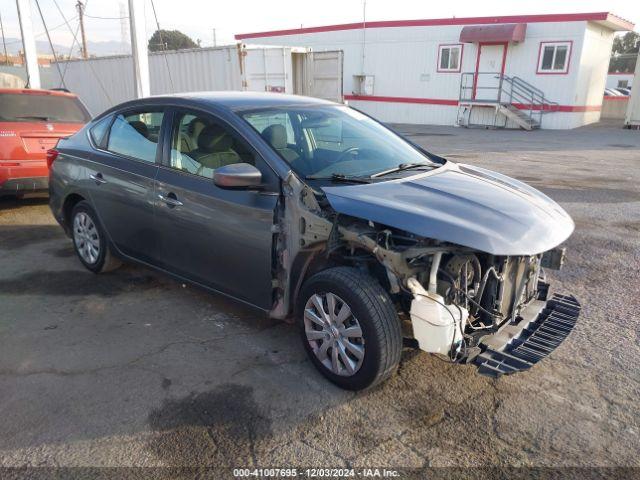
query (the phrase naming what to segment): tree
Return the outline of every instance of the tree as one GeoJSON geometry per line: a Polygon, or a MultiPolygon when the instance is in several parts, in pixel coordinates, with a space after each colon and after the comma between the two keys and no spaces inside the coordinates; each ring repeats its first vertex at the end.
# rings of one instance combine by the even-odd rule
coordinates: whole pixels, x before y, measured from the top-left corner
{"type": "Polygon", "coordinates": [[[148,47],[149,51],[179,50],[184,49],[198,48],[198,45],[189,37],[183,33],[177,30],[165,30],[161,29],[155,31],[149,41],[148,47]]]}
{"type": "Polygon", "coordinates": [[[640,34],[632,31],[620,36],[615,36],[613,44],[613,48],[612,50],[614,54],[621,54],[638,53],[640,44],[640,34]]]}
{"type": "Polygon", "coordinates": [[[628,32],[621,36],[616,36],[613,43],[612,54],[609,70],[610,72],[629,73],[633,73],[634,71],[640,45],[640,35],[634,32],[628,32]]]}

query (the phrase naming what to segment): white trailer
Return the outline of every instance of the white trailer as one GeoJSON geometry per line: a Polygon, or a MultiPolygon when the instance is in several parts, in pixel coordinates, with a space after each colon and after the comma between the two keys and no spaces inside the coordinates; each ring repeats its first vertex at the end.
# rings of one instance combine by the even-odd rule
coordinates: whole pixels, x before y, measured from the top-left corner
{"type": "Polygon", "coordinates": [[[590,13],[379,21],[240,34],[235,38],[246,43],[306,46],[316,51],[340,50],[344,52],[344,93],[349,103],[386,122],[441,124],[482,124],[487,126],[567,129],[599,121],[614,32],[634,30],[632,23],[609,13],[590,13]]]}
{"type": "MultiPolygon", "coordinates": [[[[632,88],[631,95],[627,107],[625,122],[625,126],[629,128],[640,129],[640,87],[636,86],[635,88],[632,88]]],[[[640,75],[640,52],[636,61],[635,76],[640,75]]]]}
{"type": "MultiPolygon", "coordinates": [[[[166,52],[149,53],[150,86],[152,95],[199,91],[233,90],[242,91],[263,91],[307,95],[342,102],[342,51],[314,53],[311,49],[292,46],[237,45],[166,52]]],[[[119,103],[135,98],[132,71],[132,56],[124,55],[83,60],[59,61],[66,87],[81,98],[91,113],[95,115],[119,103]]],[[[46,81],[45,88],[61,87],[60,78],[56,75],[46,81]]]]}
{"type": "Polygon", "coordinates": [[[629,88],[633,86],[634,78],[635,77],[634,73],[625,73],[611,72],[607,74],[606,88],[629,88]]]}

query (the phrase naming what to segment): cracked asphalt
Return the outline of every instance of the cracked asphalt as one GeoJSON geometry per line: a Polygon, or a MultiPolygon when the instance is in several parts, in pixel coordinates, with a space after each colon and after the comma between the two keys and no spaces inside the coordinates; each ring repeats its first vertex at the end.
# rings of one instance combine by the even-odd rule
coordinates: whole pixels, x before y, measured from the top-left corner
{"type": "Polygon", "coordinates": [[[454,160],[484,166],[516,177],[544,191],[564,206],[576,221],[576,231],[567,243],[569,260],[564,270],[550,274],[556,291],[572,292],[583,304],[582,318],[566,342],[547,359],[528,372],[496,380],[479,376],[473,366],[450,365],[426,354],[405,350],[399,372],[380,388],[357,394],[337,389],[321,377],[306,358],[295,327],[267,319],[251,309],[137,266],[126,266],[110,274],[97,276],[84,270],[73,253],[72,246],[52,218],[45,199],[0,200],[0,466],[177,466],[380,467],[403,468],[430,466],[640,466],[640,337],[638,323],[640,302],[640,134],[610,125],[600,125],[572,131],[511,132],[420,126],[398,126],[410,139],[454,160]]]}

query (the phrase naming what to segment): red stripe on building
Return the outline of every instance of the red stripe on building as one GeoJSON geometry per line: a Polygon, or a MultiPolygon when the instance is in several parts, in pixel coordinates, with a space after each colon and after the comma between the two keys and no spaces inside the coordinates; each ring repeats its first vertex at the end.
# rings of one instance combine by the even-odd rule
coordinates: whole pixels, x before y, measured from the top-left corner
{"type": "Polygon", "coordinates": [[[402,103],[421,104],[457,106],[458,104],[458,100],[421,98],[409,97],[374,96],[370,95],[363,96],[361,95],[344,95],[345,100],[367,101],[380,102],[402,103]]]}
{"type": "Polygon", "coordinates": [[[240,34],[234,35],[237,40],[266,37],[281,36],[369,28],[415,27],[436,26],[473,25],[515,23],[535,23],[589,21],[611,21],[617,23],[622,29],[633,30],[634,24],[607,12],[590,13],[554,14],[484,17],[453,18],[437,19],[401,20],[364,22],[302,28],[240,34]]]}
{"type": "MultiPolygon", "coordinates": [[[[355,95],[345,95],[344,100],[396,103],[420,104],[453,106],[458,106],[458,100],[448,99],[421,98],[413,97],[372,96],[355,95]]],[[[561,105],[554,106],[552,111],[567,113],[588,112],[601,111],[601,105],[561,105]]],[[[531,106],[524,104],[515,104],[513,105],[522,110],[528,110],[531,106]]],[[[534,105],[532,109],[538,111],[542,109],[541,106],[534,105]]],[[[613,97],[616,98],[626,98],[624,97],[613,97]]]]}
{"type": "Polygon", "coordinates": [[[629,100],[630,97],[628,96],[623,96],[609,95],[605,95],[604,98],[606,100],[620,101],[629,100]]]}

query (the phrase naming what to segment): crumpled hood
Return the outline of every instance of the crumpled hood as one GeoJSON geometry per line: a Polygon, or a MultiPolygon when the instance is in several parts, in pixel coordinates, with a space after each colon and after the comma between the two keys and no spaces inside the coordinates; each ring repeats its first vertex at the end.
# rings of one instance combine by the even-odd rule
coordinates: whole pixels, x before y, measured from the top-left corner
{"type": "Polygon", "coordinates": [[[339,213],[376,222],[425,237],[453,243],[497,255],[531,255],[541,253],[558,245],[568,238],[574,229],[574,223],[568,214],[555,202],[539,191],[517,180],[495,172],[474,166],[449,162],[433,171],[403,179],[362,185],[342,185],[322,188],[334,210],[339,213]]]}

